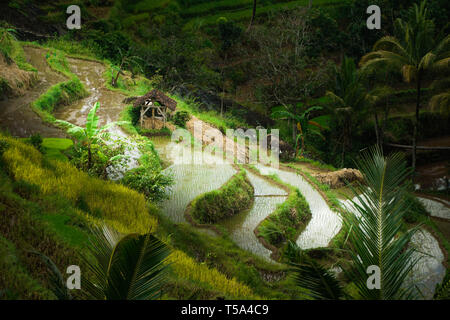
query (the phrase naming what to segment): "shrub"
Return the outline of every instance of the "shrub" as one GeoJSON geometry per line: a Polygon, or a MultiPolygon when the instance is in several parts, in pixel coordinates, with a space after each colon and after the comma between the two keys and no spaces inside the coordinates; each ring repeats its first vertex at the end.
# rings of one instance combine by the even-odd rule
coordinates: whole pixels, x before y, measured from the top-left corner
{"type": "Polygon", "coordinates": [[[191,214],[194,219],[202,223],[214,223],[227,217],[232,216],[250,207],[253,199],[254,190],[247,178],[244,170],[242,170],[235,175],[223,186],[218,190],[212,191],[199,196],[192,203],[192,207],[191,214]]]}
{"type": "Polygon", "coordinates": [[[185,128],[186,124],[189,120],[190,118],[190,114],[186,111],[177,111],[174,116],[172,121],[173,121],[174,124],[180,127],[185,128]]]}
{"type": "Polygon", "coordinates": [[[30,141],[31,145],[32,145],[38,150],[42,152],[42,146],[43,140],[40,134],[38,133],[37,133],[30,136],[30,141]]]}
{"type": "Polygon", "coordinates": [[[140,167],[126,172],[124,177],[121,181],[124,185],[139,192],[144,194],[146,197],[152,201],[159,201],[167,197],[166,194],[166,190],[173,182],[173,177],[165,175],[160,171],[155,171],[150,168],[146,167],[140,167]]]}

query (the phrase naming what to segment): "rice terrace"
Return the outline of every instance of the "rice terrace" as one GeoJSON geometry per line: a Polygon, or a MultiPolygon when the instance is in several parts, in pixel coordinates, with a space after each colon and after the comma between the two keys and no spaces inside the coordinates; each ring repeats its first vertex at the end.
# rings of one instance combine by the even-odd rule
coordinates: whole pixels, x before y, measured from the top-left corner
{"type": "Polygon", "coordinates": [[[189,315],[214,318],[229,315],[279,316],[283,309],[270,305],[281,300],[294,301],[301,308],[301,300],[448,300],[450,296],[450,2],[443,0],[397,1],[373,0],[100,0],[54,1],[14,0],[0,3],[0,300],[154,300],[155,306],[170,300],[186,301],[169,308],[181,319],[189,315]],[[199,304],[193,300],[212,300],[214,304],[199,304]]]}

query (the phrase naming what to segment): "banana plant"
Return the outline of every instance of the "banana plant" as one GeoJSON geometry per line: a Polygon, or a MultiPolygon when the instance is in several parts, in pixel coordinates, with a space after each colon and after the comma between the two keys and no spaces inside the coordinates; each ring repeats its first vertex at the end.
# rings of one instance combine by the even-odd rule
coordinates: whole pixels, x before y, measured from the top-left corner
{"type": "MultiPolygon", "coordinates": [[[[296,156],[301,158],[305,149],[305,137],[312,134],[316,135],[323,139],[325,139],[321,132],[325,128],[318,123],[309,119],[311,112],[323,109],[319,106],[314,106],[307,109],[298,114],[295,113],[284,106],[282,106],[274,109],[271,115],[273,119],[290,119],[296,122],[296,127],[298,131],[295,140],[295,144],[296,156]]],[[[304,107],[300,102],[297,106],[304,107]]]]}
{"type": "MultiPolygon", "coordinates": [[[[110,134],[107,130],[113,126],[128,123],[123,121],[117,122],[113,122],[109,123],[104,126],[100,127],[98,126],[99,118],[96,113],[100,106],[99,102],[96,102],[89,112],[86,119],[86,126],[82,127],[78,126],[66,121],[60,120],[56,120],[56,123],[63,127],[67,129],[67,133],[73,137],[79,142],[87,148],[88,154],[88,169],[92,168],[92,145],[100,142],[104,142],[110,138],[110,134]]],[[[111,161],[117,159],[110,159],[111,161]]]]}

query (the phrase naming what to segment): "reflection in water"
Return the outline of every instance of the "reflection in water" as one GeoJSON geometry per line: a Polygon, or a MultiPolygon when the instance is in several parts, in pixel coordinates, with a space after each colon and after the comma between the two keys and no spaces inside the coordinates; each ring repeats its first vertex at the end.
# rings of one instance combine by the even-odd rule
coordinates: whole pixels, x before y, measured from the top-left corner
{"type": "Polygon", "coordinates": [[[415,186],[416,190],[424,190],[441,191],[450,190],[450,182],[449,180],[450,176],[449,174],[450,166],[448,161],[441,161],[422,165],[417,167],[417,176],[415,179],[415,186]]]}
{"type": "Polygon", "coordinates": [[[277,205],[281,204],[286,200],[286,196],[281,196],[277,197],[255,197],[253,207],[246,212],[241,213],[230,218],[223,222],[223,224],[230,232],[231,239],[241,248],[262,257],[266,260],[270,261],[271,251],[264,247],[254,234],[254,230],[259,224],[262,221],[274,211],[276,210],[277,205]]]}

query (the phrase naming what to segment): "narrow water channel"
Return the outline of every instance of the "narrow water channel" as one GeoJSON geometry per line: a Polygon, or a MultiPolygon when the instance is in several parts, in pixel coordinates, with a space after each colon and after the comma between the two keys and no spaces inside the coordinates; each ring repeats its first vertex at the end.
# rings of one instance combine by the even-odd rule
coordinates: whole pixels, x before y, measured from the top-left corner
{"type": "Polygon", "coordinates": [[[262,174],[275,174],[283,181],[299,189],[299,190],[309,204],[312,216],[310,221],[303,232],[300,235],[296,242],[299,247],[303,249],[309,249],[323,247],[327,247],[329,243],[342,227],[342,222],[337,213],[333,212],[318,191],[313,187],[300,175],[293,172],[261,166],[262,165],[256,165],[262,174]]]}

